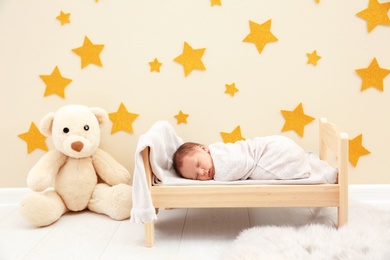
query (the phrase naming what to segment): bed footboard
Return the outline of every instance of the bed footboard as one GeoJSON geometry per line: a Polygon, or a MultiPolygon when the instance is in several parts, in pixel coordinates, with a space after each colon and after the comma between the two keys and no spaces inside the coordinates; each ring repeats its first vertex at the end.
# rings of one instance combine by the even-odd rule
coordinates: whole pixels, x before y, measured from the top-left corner
{"type": "MultiPolygon", "coordinates": [[[[325,118],[321,118],[319,128],[319,155],[322,160],[327,160],[328,154],[332,154],[336,158],[338,171],[338,179],[336,184],[300,185],[217,185],[171,186],[152,186],[152,178],[153,174],[149,160],[149,148],[146,148],[142,153],[146,176],[154,207],[157,208],[205,208],[228,207],[338,207],[338,219],[337,228],[347,223],[348,219],[348,137],[347,133],[340,133],[335,125],[328,122],[325,118]]],[[[145,246],[152,247],[154,243],[154,222],[145,223],[145,246]]]]}
{"type": "Polygon", "coordinates": [[[338,208],[338,222],[337,226],[340,227],[347,223],[348,219],[348,154],[349,150],[348,143],[349,143],[348,134],[343,132],[339,132],[335,124],[328,122],[326,118],[320,118],[320,153],[320,159],[327,161],[328,151],[335,156],[337,160],[338,174],[338,181],[336,185],[338,186],[339,200],[337,208],[338,208]]]}

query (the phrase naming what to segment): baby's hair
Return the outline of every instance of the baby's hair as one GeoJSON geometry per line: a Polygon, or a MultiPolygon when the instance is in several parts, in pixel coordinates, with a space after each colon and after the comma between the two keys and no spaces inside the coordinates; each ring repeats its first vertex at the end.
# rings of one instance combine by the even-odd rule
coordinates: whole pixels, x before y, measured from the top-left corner
{"type": "Polygon", "coordinates": [[[179,169],[183,166],[183,158],[195,149],[196,147],[201,145],[202,144],[191,142],[186,142],[180,146],[179,147],[175,152],[172,159],[173,161],[173,167],[176,173],[180,175],[181,176],[183,176],[179,169]]]}

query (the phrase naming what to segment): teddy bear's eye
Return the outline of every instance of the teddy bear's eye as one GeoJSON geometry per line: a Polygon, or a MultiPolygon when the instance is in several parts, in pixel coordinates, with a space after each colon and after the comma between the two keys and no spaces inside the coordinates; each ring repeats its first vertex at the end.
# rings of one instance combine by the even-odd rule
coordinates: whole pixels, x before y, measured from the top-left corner
{"type": "Polygon", "coordinates": [[[69,128],[65,127],[63,130],[64,133],[68,133],[69,132],[69,128]]]}
{"type": "Polygon", "coordinates": [[[84,128],[85,131],[88,131],[89,130],[89,126],[87,125],[85,125],[84,128]]]}

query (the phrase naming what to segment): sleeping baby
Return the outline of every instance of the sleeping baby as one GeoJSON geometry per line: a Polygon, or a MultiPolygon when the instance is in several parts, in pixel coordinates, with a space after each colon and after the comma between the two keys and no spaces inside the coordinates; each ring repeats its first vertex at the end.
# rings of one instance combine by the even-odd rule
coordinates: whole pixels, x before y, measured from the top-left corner
{"type": "Polygon", "coordinates": [[[274,135],[272,136],[260,137],[229,143],[218,142],[207,146],[198,143],[188,142],[181,145],[176,151],[173,156],[173,167],[176,172],[184,178],[196,180],[207,180],[228,181],[252,179],[257,180],[291,180],[308,178],[313,170],[321,171],[326,175],[335,176],[337,171],[326,163],[320,160],[318,156],[305,151],[290,138],[280,135],[274,135]]]}

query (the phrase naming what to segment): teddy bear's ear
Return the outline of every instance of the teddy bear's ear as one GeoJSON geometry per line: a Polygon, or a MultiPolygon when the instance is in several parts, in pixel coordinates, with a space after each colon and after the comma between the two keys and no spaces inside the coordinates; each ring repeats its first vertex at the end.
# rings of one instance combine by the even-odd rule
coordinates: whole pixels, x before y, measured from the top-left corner
{"type": "Polygon", "coordinates": [[[108,122],[109,116],[108,118],[108,114],[104,109],[97,107],[91,107],[90,109],[93,114],[97,117],[100,126],[101,126],[107,122],[108,122]]]}
{"type": "Polygon", "coordinates": [[[52,126],[55,114],[54,112],[50,112],[41,119],[39,129],[42,134],[46,136],[46,137],[51,135],[52,131],[52,126]]]}

